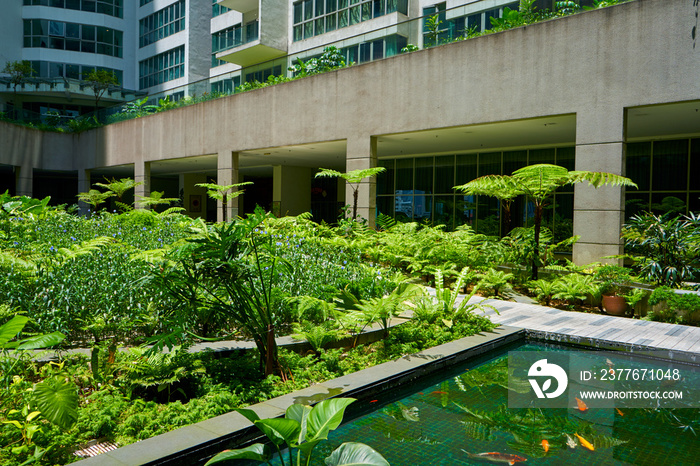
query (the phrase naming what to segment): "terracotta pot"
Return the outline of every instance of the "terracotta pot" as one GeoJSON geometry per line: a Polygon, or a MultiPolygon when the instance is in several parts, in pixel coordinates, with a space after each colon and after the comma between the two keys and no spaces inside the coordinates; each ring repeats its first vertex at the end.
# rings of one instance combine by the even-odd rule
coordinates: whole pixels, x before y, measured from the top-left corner
{"type": "Polygon", "coordinates": [[[627,304],[624,297],[620,296],[612,295],[604,295],[602,298],[603,307],[608,314],[616,316],[624,316],[626,312],[627,308],[627,304]]]}

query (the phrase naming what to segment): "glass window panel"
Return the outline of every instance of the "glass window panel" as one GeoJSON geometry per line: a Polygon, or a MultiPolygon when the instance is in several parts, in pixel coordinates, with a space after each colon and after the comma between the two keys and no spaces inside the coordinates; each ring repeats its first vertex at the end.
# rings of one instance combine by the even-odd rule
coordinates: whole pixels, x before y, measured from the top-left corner
{"type": "Polygon", "coordinates": [[[528,155],[526,150],[519,151],[507,151],[503,153],[503,175],[511,175],[514,171],[527,165],[527,155],[528,155]]]}
{"type": "Polygon", "coordinates": [[[651,197],[651,211],[658,214],[664,214],[668,213],[675,214],[686,214],[687,208],[687,193],[660,193],[652,192],[651,197]]]}
{"type": "Polygon", "coordinates": [[[573,236],[573,194],[557,194],[555,197],[555,214],[553,226],[553,233],[555,242],[559,242],[564,240],[573,236]]]}
{"type": "Polygon", "coordinates": [[[456,171],[455,185],[460,185],[465,184],[477,177],[477,154],[463,154],[456,156],[456,171]]]}
{"type": "Polygon", "coordinates": [[[455,195],[455,228],[461,225],[474,225],[476,216],[476,196],[455,195]]]}
{"type": "Polygon", "coordinates": [[[555,151],[554,147],[549,149],[540,149],[530,150],[529,153],[528,165],[541,164],[555,164],[555,151]]]}
{"type": "Polygon", "coordinates": [[[360,22],[361,10],[361,9],[360,5],[358,5],[350,8],[349,24],[352,25],[356,24],[360,22]]]}
{"type": "Polygon", "coordinates": [[[50,40],[50,44],[49,48],[56,49],[64,49],[65,46],[63,38],[51,37],[50,40]]]}
{"type": "Polygon", "coordinates": [[[691,142],[690,167],[689,172],[690,173],[689,188],[691,190],[700,190],[700,168],[700,139],[692,139],[691,142]]]}
{"type": "Polygon", "coordinates": [[[688,171],[688,139],[683,140],[663,141],[654,142],[653,147],[653,161],[652,184],[652,190],[656,191],[663,190],[687,190],[687,180],[684,176],[679,179],[679,174],[687,175],[688,171]]]}
{"type": "Polygon", "coordinates": [[[304,23],[304,38],[308,38],[313,37],[313,21],[308,21],[310,22],[304,23]]]}
{"type": "Polygon", "coordinates": [[[497,198],[486,196],[478,196],[477,200],[478,206],[478,218],[476,227],[476,231],[483,234],[496,236],[499,235],[500,229],[500,204],[497,198]]]}
{"type": "Polygon", "coordinates": [[[361,5],[362,9],[362,14],[361,21],[366,21],[370,19],[371,19],[371,3],[367,2],[361,5]]]}
{"type": "Polygon", "coordinates": [[[91,53],[95,53],[95,44],[94,42],[90,42],[82,41],[81,44],[81,50],[82,52],[91,53]]]}
{"type": "Polygon", "coordinates": [[[301,2],[299,3],[294,4],[294,23],[296,24],[301,22],[303,18],[303,5],[301,2]]]}
{"type": "Polygon", "coordinates": [[[348,18],[349,14],[347,9],[339,11],[338,16],[338,27],[341,28],[348,26],[348,18]]]}
{"type": "Polygon", "coordinates": [[[326,0],[326,11],[327,13],[331,13],[337,10],[337,0],[326,0]]]}
{"type": "Polygon", "coordinates": [[[446,156],[439,156],[435,157],[435,193],[454,193],[453,187],[455,186],[454,178],[455,176],[455,155],[448,155],[446,156]]]}
{"type": "Polygon", "coordinates": [[[69,39],[65,41],[65,49],[71,51],[80,51],[81,47],[80,45],[81,45],[79,40],[69,40],[69,39]]]}
{"type": "Polygon", "coordinates": [[[383,39],[379,39],[372,42],[372,59],[374,60],[378,60],[383,58],[384,56],[384,41],[383,39]]]}
{"type": "Polygon", "coordinates": [[[66,37],[69,38],[79,39],[80,37],[80,24],[68,23],[66,25],[66,37]]]}
{"type": "Polygon", "coordinates": [[[51,36],[55,36],[62,37],[65,35],[65,23],[61,22],[54,21],[50,21],[49,24],[49,32],[51,36]]]}
{"type": "Polygon", "coordinates": [[[501,174],[501,152],[495,152],[493,153],[479,154],[478,176],[481,177],[486,175],[501,174]]]}
{"type": "Polygon", "coordinates": [[[80,75],[80,67],[81,66],[77,65],[66,64],[65,69],[66,77],[69,78],[75,79],[79,79],[80,75]]]}
{"type": "Polygon", "coordinates": [[[413,203],[413,216],[414,220],[430,220],[432,217],[432,195],[424,195],[419,193],[414,196],[413,203]]]}
{"type": "Polygon", "coordinates": [[[348,0],[338,0],[338,9],[343,9],[348,7],[348,0]]]}
{"type": "Polygon", "coordinates": [[[395,211],[395,218],[399,221],[411,221],[413,218],[413,196],[408,192],[397,191],[397,194],[394,199],[395,199],[394,207],[395,211]]]}
{"type": "Polygon", "coordinates": [[[314,19],[315,25],[315,34],[317,35],[322,34],[325,32],[324,27],[324,22],[325,24],[324,18],[319,18],[315,20],[314,19]]]}
{"type": "Polygon", "coordinates": [[[392,217],[394,217],[394,206],[395,200],[394,196],[381,196],[377,198],[377,215],[382,214],[392,217]]]}
{"type": "MultiPolygon", "coordinates": [[[[651,142],[644,142],[642,143],[628,143],[626,149],[626,176],[636,183],[639,191],[648,191],[650,188],[651,164],[651,142]]],[[[628,188],[627,191],[636,191],[636,188],[628,188]]]]}
{"type": "Polygon", "coordinates": [[[371,43],[363,43],[359,45],[359,63],[363,63],[367,62],[371,60],[371,43]]]}
{"type": "Polygon", "coordinates": [[[303,39],[303,26],[301,25],[296,25],[298,26],[294,26],[294,41],[298,41],[303,39]]]}
{"type": "Polygon", "coordinates": [[[482,28],[482,13],[471,15],[467,17],[467,23],[466,27],[470,33],[476,33],[481,32],[482,28]]]}
{"type": "Polygon", "coordinates": [[[640,213],[644,211],[648,211],[650,202],[650,195],[647,193],[637,193],[628,191],[625,195],[625,218],[628,219],[632,216],[640,213]]]}
{"type": "Polygon", "coordinates": [[[491,18],[500,18],[500,13],[499,9],[492,9],[494,10],[489,10],[484,12],[484,13],[486,20],[486,29],[491,29],[492,27],[491,18]]]}
{"type": "Polygon", "coordinates": [[[325,13],[324,8],[325,4],[325,0],[315,0],[315,11],[314,9],[315,16],[320,16],[324,14],[325,13]]]}
{"type": "Polygon", "coordinates": [[[562,148],[556,148],[556,165],[558,165],[566,168],[569,170],[575,170],[575,147],[564,147],[562,148]]]}
{"type": "Polygon", "coordinates": [[[411,191],[413,190],[413,159],[400,159],[396,161],[396,192],[411,191]]]}
{"type": "Polygon", "coordinates": [[[326,17],[326,31],[328,32],[332,31],[336,29],[336,14],[332,14],[327,16],[326,17]]]}
{"type": "Polygon", "coordinates": [[[396,12],[397,10],[397,0],[387,0],[386,5],[386,11],[387,15],[389,13],[396,12]]]}
{"type": "Polygon", "coordinates": [[[438,225],[440,224],[445,225],[447,230],[453,230],[455,205],[454,196],[450,195],[451,196],[434,196],[433,213],[433,222],[438,225]]]}
{"type": "Polygon", "coordinates": [[[311,19],[313,16],[313,0],[305,0],[304,3],[304,19],[307,20],[311,19]]]}
{"type": "Polygon", "coordinates": [[[96,11],[96,5],[94,0],[82,0],[82,8],[81,8],[83,11],[94,12],[96,11]]]}
{"type": "Polygon", "coordinates": [[[377,17],[381,16],[385,14],[385,0],[373,0],[373,17],[377,17]]]}
{"type": "Polygon", "coordinates": [[[378,167],[383,167],[387,170],[377,175],[377,194],[379,195],[394,194],[394,168],[395,160],[378,160],[378,167]]]}
{"type": "Polygon", "coordinates": [[[415,159],[415,181],[414,179],[415,189],[417,194],[426,193],[433,193],[433,164],[434,162],[433,157],[423,157],[415,159]]]}
{"type": "Polygon", "coordinates": [[[389,0],[397,3],[395,9],[395,11],[397,11],[405,15],[408,15],[408,0],[397,0],[399,1],[393,0],[389,0]]]}
{"type": "Polygon", "coordinates": [[[397,42],[397,35],[392,35],[385,38],[385,49],[386,57],[390,57],[395,55],[398,53],[397,42]]]}
{"type": "Polygon", "coordinates": [[[32,33],[32,21],[30,20],[24,20],[23,23],[24,31],[24,35],[26,36],[30,36],[32,33]]]}

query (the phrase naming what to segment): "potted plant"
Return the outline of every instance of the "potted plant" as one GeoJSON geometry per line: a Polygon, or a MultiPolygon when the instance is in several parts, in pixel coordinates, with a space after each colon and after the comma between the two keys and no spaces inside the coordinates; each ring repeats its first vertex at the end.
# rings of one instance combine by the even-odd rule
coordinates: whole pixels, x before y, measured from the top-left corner
{"type": "Polygon", "coordinates": [[[629,283],[631,279],[629,270],[621,266],[613,265],[605,265],[598,268],[595,273],[596,280],[600,282],[602,286],[602,304],[605,311],[610,315],[621,316],[625,315],[628,306],[624,295],[623,290],[629,283]]]}

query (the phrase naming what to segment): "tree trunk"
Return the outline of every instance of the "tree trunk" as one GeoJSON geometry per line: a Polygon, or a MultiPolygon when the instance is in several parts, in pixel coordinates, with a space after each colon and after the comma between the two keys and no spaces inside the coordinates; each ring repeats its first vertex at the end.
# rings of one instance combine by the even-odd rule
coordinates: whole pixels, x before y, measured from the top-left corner
{"type": "Polygon", "coordinates": [[[278,370],[277,351],[275,336],[274,325],[268,323],[267,337],[267,341],[265,359],[265,375],[275,374],[278,370]]]}
{"type": "Polygon", "coordinates": [[[543,208],[541,204],[537,203],[535,205],[534,228],[534,252],[532,262],[532,270],[531,279],[535,280],[539,279],[538,278],[539,245],[540,231],[541,230],[542,212],[543,208]]]}
{"type": "Polygon", "coordinates": [[[358,188],[353,190],[353,215],[352,220],[355,221],[357,216],[358,194],[359,196],[359,185],[358,188]]]}

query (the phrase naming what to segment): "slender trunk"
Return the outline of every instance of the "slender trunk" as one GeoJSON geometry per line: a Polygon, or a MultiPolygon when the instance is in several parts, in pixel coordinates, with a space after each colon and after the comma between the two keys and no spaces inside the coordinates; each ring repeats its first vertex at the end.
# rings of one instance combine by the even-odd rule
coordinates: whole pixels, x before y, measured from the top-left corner
{"type": "Polygon", "coordinates": [[[503,236],[507,236],[511,230],[511,201],[503,201],[503,214],[504,212],[503,219],[504,227],[503,236]]]}
{"type": "Polygon", "coordinates": [[[267,336],[267,340],[265,360],[265,376],[273,374],[278,370],[277,351],[275,336],[274,325],[268,324],[267,336]]]}
{"type": "Polygon", "coordinates": [[[531,280],[538,280],[538,272],[539,250],[539,242],[543,208],[541,204],[536,203],[535,207],[534,226],[534,251],[532,263],[532,273],[531,280]]]}
{"type": "Polygon", "coordinates": [[[353,190],[353,215],[352,220],[355,221],[357,216],[358,195],[359,193],[359,185],[358,188],[353,190]]]}
{"type": "Polygon", "coordinates": [[[226,223],[227,219],[227,202],[225,196],[222,201],[222,213],[223,223],[226,223]]]}

